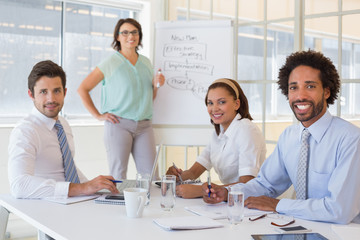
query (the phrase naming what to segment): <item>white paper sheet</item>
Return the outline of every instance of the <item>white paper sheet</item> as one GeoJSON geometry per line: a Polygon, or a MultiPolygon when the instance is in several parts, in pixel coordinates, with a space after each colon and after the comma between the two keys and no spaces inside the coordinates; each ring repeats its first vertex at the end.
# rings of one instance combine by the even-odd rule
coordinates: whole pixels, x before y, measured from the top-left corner
{"type": "Polygon", "coordinates": [[[41,199],[44,200],[49,201],[61,204],[68,205],[66,204],[71,204],[84,201],[91,200],[96,198],[100,196],[98,195],[90,195],[88,196],[78,196],[74,197],[62,198],[48,197],[41,199]]]}
{"type": "MultiPolygon", "coordinates": [[[[198,215],[208,217],[214,219],[223,219],[227,218],[227,204],[225,203],[211,204],[207,204],[203,203],[205,204],[184,207],[186,208],[185,209],[189,211],[198,215]]],[[[245,207],[244,210],[244,217],[254,216],[258,216],[262,215],[266,213],[273,213],[271,212],[264,211],[253,209],[249,209],[245,207]]]]}
{"type": "Polygon", "coordinates": [[[331,227],[334,232],[343,240],[347,240],[354,239],[358,238],[360,235],[360,224],[351,223],[347,225],[342,225],[332,224],[331,227]]]}
{"type": "Polygon", "coordinates": [[[167,230],[188,230],[201,229],[214,228],[223,227],[223,224],[220,223],[210,218],[205,217],[201,216],[188,216],[184,217],[176,217],[162,218],[154,219],[153,221],[161,227],[167,230]]]}

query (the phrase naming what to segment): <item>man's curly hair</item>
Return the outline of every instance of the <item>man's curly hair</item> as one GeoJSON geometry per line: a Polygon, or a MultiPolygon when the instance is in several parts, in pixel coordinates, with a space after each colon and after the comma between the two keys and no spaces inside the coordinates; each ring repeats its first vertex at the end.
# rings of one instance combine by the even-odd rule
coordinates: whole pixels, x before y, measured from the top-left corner
{"type": "Polygon", "coordinates": [[[331,60],[323,55],[322,53],[311,50],[306,51],[302,51],[296,52],[287,57],[285,64],[281,68],[279,72],[278,82],[280,91],[286,96],[288,100],[289,77],[292,71],[297,67],[301,65],[311,67],[320,71],[320,79],[324,88],[328,87],[330,91],[330,95],[327,101],[327,106],[334,103],[335,99],[337,99],[340,88],[340,79],[336,69],[334,65],[331,60]]]}

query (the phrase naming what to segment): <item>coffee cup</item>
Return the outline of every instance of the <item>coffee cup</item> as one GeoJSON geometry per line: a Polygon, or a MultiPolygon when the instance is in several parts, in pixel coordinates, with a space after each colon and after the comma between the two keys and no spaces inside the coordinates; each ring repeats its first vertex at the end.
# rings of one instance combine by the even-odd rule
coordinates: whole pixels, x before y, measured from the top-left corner
{"type": "Polygon", "coordinates": [[[142,217],[142,215],[145,204],[147,197],[147,189],[139,188],[127,188],[125,189],[124,190],[124,194],[127,217],[136,218],[142,217]]]}

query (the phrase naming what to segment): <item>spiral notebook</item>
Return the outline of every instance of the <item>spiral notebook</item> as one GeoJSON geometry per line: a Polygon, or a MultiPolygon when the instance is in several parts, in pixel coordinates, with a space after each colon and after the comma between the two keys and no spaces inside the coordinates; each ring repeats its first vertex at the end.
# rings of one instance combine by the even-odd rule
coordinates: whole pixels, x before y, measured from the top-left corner
{"type": "Polygon", "coordinates": [[[95,199],[95,203],[102,204],[106,204],[121,205],[125,205],[125,200],[120,200],[110,199],[106,199],[107,194],[104,194],[99,197],[95,199]]]}

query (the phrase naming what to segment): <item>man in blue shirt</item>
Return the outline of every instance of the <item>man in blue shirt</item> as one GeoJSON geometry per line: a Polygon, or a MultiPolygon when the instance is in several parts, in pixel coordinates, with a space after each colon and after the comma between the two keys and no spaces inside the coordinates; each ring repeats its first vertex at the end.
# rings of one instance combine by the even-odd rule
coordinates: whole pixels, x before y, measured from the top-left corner
{"type": "MultiPolygon", "coordinates": [[[[274,151],[264,163],[257,177],[245,184],[239,184],[246,197],[245,205],[250,208],[276,212],[304,219],[345,224],[351,222],[360,223],[360,129],[352,124],[340,118],[332,116],[327,110],[328,104],[333,104],[338,94],[340,86],[339,76],[333,63],[319,52],[310,50],[294,53],[288,57],[284,66],[279,71],[279,88],[289,101],[291,109],[301,124],[294,125],[287,128],[281,135],[274,151]],[[301,145],[301,133],[305,128],[310,132],[309,143],[307,178],[307,196],[305,200],[295,199],[275,199],[293,184],[297,192],[297,171],[301,145]]],[[[208,186],[203,184],[204,202],[215,203],[227,200],[228,190],[223,187],[212,184],[210,197],[208,197],[208,186]]]]}

